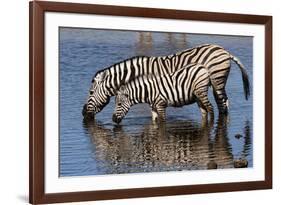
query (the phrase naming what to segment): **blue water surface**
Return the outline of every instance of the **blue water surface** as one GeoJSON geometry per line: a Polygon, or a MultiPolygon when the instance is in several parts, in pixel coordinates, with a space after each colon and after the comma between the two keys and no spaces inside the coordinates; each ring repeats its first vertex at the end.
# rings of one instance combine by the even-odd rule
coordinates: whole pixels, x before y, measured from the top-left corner
{"type": "MultiPolygon", "coordinates": [[[[91,122],[83,122],[82,107],[86,100],[93,75],[99,70],[109,66],[119,61],[138,55],[157,56],[170,54],[206,43],[221,45],[233,55],[239,58],[246,68],[252,85],[253,55],[253,38],[244,36],[234,36],[146,32],[105,30],[74,28],[60,28],[59,33],[60,38],[59,43],[59,74],[60,86],[59,91],[60,103],[59,172],[60,176],[76,176],[170,171],[195,170],[207,169],[210,164],[217,164],[218,169],[233,168],[233,161],[240,158],[248,160],[248,167],[253,167],[253,152],[252,148],[253,138],[252,132],[253,116],[253,101],[251,96],[247,102],[244,97],[241,73],[238,66],[233,63],[226,87],[230,103],[230,112],[228,117],[218,117],[216,109],[214,124],[202,125],[200,111],[196,104],[185,106],[181,108],[167,108],[167,122],[163,127],[152,123],[150,110],[147,104],[140,104],[133,107],[122,122],[121,126],[117,126],[111,121],[114,104],[114,96],[109,105],[105,107],[103,111],[96,116],[96,120],[91,122]]],[[[215,108],[216,105],[210,90],[209,97],[215,108]]]]}

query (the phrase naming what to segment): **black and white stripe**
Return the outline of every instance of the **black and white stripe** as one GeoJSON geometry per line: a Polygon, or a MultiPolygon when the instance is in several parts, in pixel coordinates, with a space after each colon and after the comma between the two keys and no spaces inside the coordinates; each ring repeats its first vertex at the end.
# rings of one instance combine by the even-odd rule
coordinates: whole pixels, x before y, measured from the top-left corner
{"type": "Polygon", "coordinates": [[[208,112],[212,114],[213,118],[213,108],[208,99],[208,89],[210,82],[208,70],[203,65],[197,64],[190,64],[171,74],[155,75],[144,75],[136,78],[124,85],[120,87],[119,91],[117,92],[114,113],[112,118],[114,122],[119,123],[127,113],[132,105],[140,103],[148,103],[151,107],[153,111],[153,120],[157,119],[160,121],[165,121],[165,109],[169,106],[179,107],[197,102],[201,110],[202,116],[206,117],[208,112]]]}
{"type": "Polygon", "coordinates": [[[172,73],[179,69],[192,63],[198,63],[204,65],[209,70],[210,78],[213,89],[213,91],[218,108],[221,113],[227,112],[228,99],[225,91],[225,87],[229,72],[231,63],[229,62],[232,60],[238,65],[241,71],[242,75],[245,97],[247,99],[250,93],[248,76],[245,69],[240,61],[223,48],[217,45],[207,44],[183,51],[172,55],[159,57],[155,57],[137,56],[115,64],[103,70],[97,72],[92,81],[92,84],[89,93],[88,100],[83,109],[83,116],[93,116],[102,110],[103,108],[109,101],[110,96],[115,95],[120,86],[139,76],[152,74],[157,75],[163,75],[168,73],[172,73]]]}

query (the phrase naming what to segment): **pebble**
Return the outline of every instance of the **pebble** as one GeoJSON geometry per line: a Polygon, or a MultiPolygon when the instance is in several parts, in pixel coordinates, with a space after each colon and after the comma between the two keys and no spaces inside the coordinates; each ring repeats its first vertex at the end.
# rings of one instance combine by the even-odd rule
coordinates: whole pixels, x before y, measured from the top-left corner
{"type": "Polygon", "coordinates": [[[248,161],[245,159],[237,159],[236,161],[235,159],[233,163],[235,168],[244,168],[248,167],[248,161]]]}
{"type": "Polygon", "coordinates": [[[236,134],[235,137],[237,139],[241,139],[239,138],[244,137],[240,134],[236,134]]]}
{"type": "Polygon", "coordinates": [[[207,167],[207,169],[217,169],[217,163],[215,161],[211,160],[212,161],[208,162],[207,167]]]}

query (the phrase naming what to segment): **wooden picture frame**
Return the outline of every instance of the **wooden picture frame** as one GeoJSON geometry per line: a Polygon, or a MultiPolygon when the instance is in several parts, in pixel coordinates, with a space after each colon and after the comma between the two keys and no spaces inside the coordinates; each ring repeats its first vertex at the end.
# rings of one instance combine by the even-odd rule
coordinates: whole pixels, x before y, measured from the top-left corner
{"type": "Polygon", "coordinates": [[[29,75],[30,81],[29,93],[30,92],[29,104],[30,126],[29,159],[30,163],[29,168],[29,199],[31,204],[66,202],[128,198],[161,196],[187,194],[207,193],[249,190],[264,189],[268,189],[272,188],[272,17],[268,16],[237,14],[191,11],[161,9],[128,7],[96,5],[88,4],[65,3],[36,1],[32,1],[29,6],[30,33],[29,35],[30,55],[29,53],[30,71],[29,75]],[[45,137],[45,114],[44,109],[46,96],[44,84],[45,62],[44,54],[45,50],[44,39],[44,16],[46,12],[61,12],[81,14],[95,14],[117,16],[170,19],[216,22],[237,23],[256,24],[265,26],[265,66],[264,76],[265,80],[265,142],[264,146],[265,152],[265,176],[263,181],[236,182],[228,183],[205,184],[141,188],[108,190],[90,191],[55,193],[45,193],[45,147],[44,141],[45,137]]]}

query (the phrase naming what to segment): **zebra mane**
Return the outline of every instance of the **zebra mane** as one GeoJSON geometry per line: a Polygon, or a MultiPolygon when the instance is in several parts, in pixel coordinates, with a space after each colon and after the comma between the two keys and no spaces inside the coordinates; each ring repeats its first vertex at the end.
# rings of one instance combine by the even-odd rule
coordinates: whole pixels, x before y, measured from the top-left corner
{"type": "Polygon", "coordinates": [[[122,63],[124,63],[129,60],[133,60],[138,58],[147,57],[148,59],[148,56],[141,55],[139,56],[135,56],[128,58],[124,60],[122,60],[107,67],[104,67],[106,68],[100,70],[96,72],[92,80],[92,83],[96,77],[100,74],[110,69],[110,68],[122,63]]]}
{"type": "MultiPolygon", "coordinates": [[[[124,87],[128,84],[132,83],[132,82],[140,79],[140,80],[144,78],[147,79],[151,79],[158,76],[158,75],[151,73],[149,73],[149,74],[137,76],[137,77],[129,79],[129,81],[125,84],[121,84],[119,88],[120,89],[122,87],[124,87]]],[[[169,75],[171,75],[170,73],[169,75]]]]}
{"type": "Polygon", "coordinates": [[[202,44],[200,45],[192,48],[188,48],[177,52],[166,56],[158,56],[163,58],[165,59],[170,58],[171,58],[181,55],[183,53],[189,52],[195,49],[196,48],[198,48],[213,45],[211,44],[202,44]]]}

